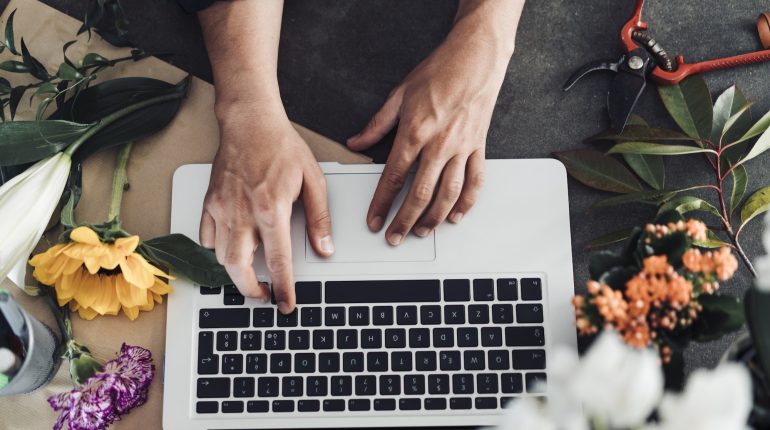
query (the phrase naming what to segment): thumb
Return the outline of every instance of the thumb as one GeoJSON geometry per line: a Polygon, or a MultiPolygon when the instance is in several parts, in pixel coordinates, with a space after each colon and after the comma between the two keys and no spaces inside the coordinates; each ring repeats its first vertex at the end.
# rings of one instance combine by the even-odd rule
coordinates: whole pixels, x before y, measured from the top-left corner
{"type": "Polygon", "coordinates": [[[402,96],[400,91],[396,91],[389,97],[380,109],[371,119],[361,133],[348,139],[347,144],[350,149],[356,151],[362,151],[369,148],[381,140],[397,123],[402,100],[402,96]]]}
{"type": "Polygon", "coordinates": [[[334,246],[331,234],[331,219],[328,204],[326,191],[325,178],[319,169],[318,175],[311,177],[305,176],[302,198],[305,211],[308,238],[313,248],[319,255],[327,257],[334,253],[334,246]]]}

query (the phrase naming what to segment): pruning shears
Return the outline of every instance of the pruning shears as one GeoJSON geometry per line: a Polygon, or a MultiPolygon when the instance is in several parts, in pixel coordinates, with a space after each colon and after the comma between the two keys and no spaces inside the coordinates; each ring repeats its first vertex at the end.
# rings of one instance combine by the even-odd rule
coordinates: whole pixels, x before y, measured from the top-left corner
{"type": "Polygon", "coordinates": [[[672,58],[659,43],[646,32],[650,26],[640,18],[645,0],[637,0],[633,14],[621,29],[620,38],[624,53],[617,61],[609,60],[591,62],[578,69],[564,84],[563,90],[567,91],[586,75],[596,71],[611,71],[616,73],[608,94],[608,110],[612,127],[621,134],[639,98],[646,87],[648,75],[657,83],[664,86],[677,84],[690,75],[770,61],[770,48],[763,34],[763,21],[767,27],[768,14],[761,15],[758,25],[765,50],[694,63],[687,63],[682,55],[672,58]]]}

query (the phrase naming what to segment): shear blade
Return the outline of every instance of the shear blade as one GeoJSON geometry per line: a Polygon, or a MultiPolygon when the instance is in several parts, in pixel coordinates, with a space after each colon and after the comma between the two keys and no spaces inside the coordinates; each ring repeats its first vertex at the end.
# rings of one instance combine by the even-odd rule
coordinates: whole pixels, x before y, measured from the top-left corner
{"type": "Polygon", "coordinates": [[[622,133],[632,112],[638,100],[646,87],[646,81],[645,77],[638,74],[628,73],[621,70],[616,76],[613,81],[608,96],[608,109],[611,125],[618,133],[622,133]]]}
{"type": "Polygon", "coordinates": [[[620,64],[625,60],[623,56],[619,61],[607,60],[594,61],[586,64],[572,74],[565,83],[563,87],[563,91],[569,91],[580,79],[589,74],[598,71],[608,71],[617,72],[620,64]]]}

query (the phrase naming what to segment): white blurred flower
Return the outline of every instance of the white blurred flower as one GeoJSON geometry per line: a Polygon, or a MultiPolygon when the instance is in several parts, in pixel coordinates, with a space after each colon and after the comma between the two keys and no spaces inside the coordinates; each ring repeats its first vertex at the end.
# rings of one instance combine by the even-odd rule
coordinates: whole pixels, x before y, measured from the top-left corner
{"type": "Polygon", "coordinates": [[[552,418],[543,404],[532,398],[525,397],[513,401],[503,417],[503,421],[499,428],[509,430],[559,430],[561,429],[552,418]]]}
{"type": "Polygon", "coordinates": [[[64,153],[58,153],[38,162],[0,187],[0,280],[5,279],[17,263],[27,259],[40,239],[61,197],[70,171],[71,159],[69,155],[64,153]]]}
{"type": "MultiPolygon", "coordinates": [[[[756,287],[762,291],[770,292],[770,255],[765,255],[758,258],[754,263],[754,265],[758,275],[756,281],[756,287]]],[[[766,254],[770,254],[770,212],[764,217],[765,223],[762,238],[766,254]]]]}

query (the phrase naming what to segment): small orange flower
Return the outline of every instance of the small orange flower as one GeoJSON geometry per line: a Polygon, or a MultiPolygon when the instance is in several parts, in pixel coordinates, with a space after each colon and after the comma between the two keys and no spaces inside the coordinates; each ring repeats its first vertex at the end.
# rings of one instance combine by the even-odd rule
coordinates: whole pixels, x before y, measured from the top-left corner
{"type": "Polygon", "coordinates": [[[622,331],[623,337],[625,342],[630,345],[639,348],[647,347],[651,341],[651,333],[648,325],[644,319],[634,319],[629,321],[622,331]]]}
{"type": "Polygon", "coordinates": [[[614,323],[623,324],[628,318],[627,311],[628,305],[620,291],[615,291],[606,285],[602,285],[600,293],[593,299],[593,303],[597,306],[599,312],[607,323],[614,323]]]}
{"type": "Polygon", "coordinates": [[[684,267],[689,271],[694,273],[697,272],[701,272],[701,266],[702,256],[701,251],[695,248],[688,249],[683,255],[682,259],[684,267]]]}
{"type": "Polygon", "coordinates": [[[656,275],[659,274],[665,274],[669,273],[673,271],[673,267],[668,264],[667,255],[662,255],[660,256],[650,256],[644,259],[643,264],[644,269],[647,273],[656,275]]]}
{"type": "Polygon", "coordinates": [[[697,241],[703,241],[707,240],[707,233],[708,229],[706,225],[701,221],[693,219],[688,219],[685,225],[685,228],[688,235],[692,238],[697,241]]]}

